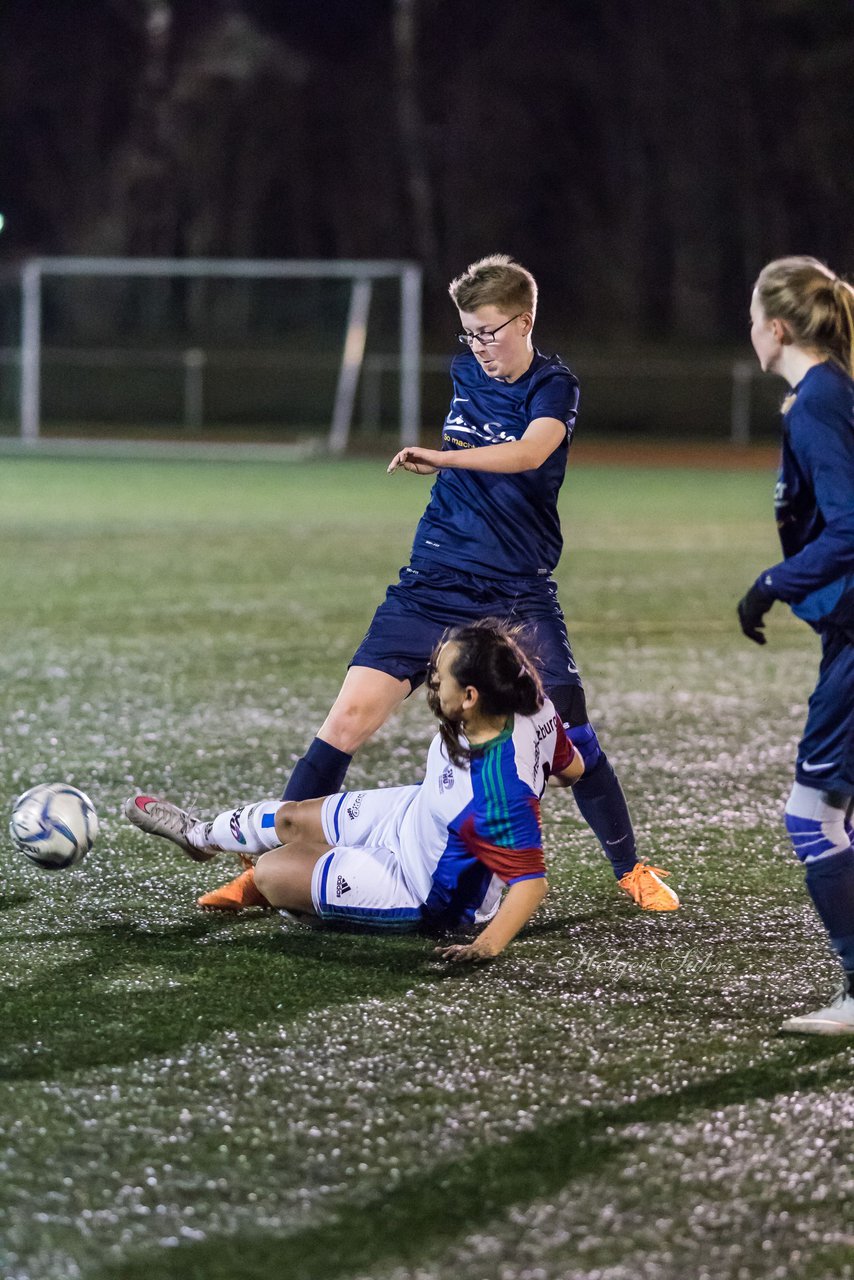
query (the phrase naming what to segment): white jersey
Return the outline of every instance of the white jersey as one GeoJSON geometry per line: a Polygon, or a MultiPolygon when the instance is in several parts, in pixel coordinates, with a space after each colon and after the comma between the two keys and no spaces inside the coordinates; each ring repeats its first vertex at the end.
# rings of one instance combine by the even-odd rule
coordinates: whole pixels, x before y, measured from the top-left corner
{"type": "Polygon", "coordinates": [[[574,750],[552,703],[548,699],[535,715],[511,717],[505,730],[493,740],[473,747],[470,764],[459,766],[450,761],[438,733],[429,748],[424,781],[420,786],[395,788],[385,792],[350,793],[329,798],[324,809],[324,822],[331,844],[380,846],[393,852],[405,882],[428,916],[449,916],[456,920],[474,917],[496,876],[498,889],[522,879],[545,876],[539,802],[550,772],[563,772],[573,758],[574,750]]]}

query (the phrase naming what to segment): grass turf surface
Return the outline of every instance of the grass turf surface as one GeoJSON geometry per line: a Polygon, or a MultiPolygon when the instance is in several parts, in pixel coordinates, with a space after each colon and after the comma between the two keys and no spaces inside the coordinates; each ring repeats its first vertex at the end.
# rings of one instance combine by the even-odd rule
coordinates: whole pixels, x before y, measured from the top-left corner
{"type": "MultiPolygon", "coordinates": [[[[384,474],[381,463],[243,465],[20,461],[0,470],[0,642],[3,793],[8,801],[37,780],[69,780],[92,795],[103,821],[99,844],[77,871],[45,875],[5,845],[0,893],[0,978],[3,984],[0,1103],[0,1271],[12,1279],[375,1277],[379,1280],[606,1280],[854,1276],[854,1234],[847,1225],[854,1123],[850,1045],[776,1038],[780,1017],[825,999],[836,977],[778,819],[818,654],[815,637],[775,608],[763,651],[737,634],[732,605],[757,570],[775,558],[769,474],[583,467],[571,471],[562,502],[567,551],[557,579],[595,723],[625,782],[643,850],[668,869],[685,905],[671,916],[643,915],[621,894],[567,795],[548,796],[544,814],[553,892],[530,928],[492,968],[446,972],[423,939],[355,937],[283,929],[274,915],[227,920],[198,914],[192,902],[231,867],[190,865],[119,818],[121,801],[137,785],[212,809],[277,791],[320,720],[384,587],[403,560],[430,482],[384,474]]],[[[432,730],[420,695],[360,753],[349,775],[353,787],[415,780],[432,730]]]]}

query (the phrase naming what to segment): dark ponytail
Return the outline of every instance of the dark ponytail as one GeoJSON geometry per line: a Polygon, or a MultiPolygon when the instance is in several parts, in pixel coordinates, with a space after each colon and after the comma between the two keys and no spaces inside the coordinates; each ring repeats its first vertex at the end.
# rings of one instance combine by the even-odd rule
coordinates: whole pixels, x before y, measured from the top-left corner
{"type": "Polygon", "coordinates": [[[440,723],[440,732],[449,758],[458,765],[467,764],[471,753],[459,740],[460,722],[452,722],[442,715],[438,700],[430,685],[430,676],[434,670],[439,652],[447,643],[453,642],[456,650],[449,671],[462,687],[471,686],[478,690],[480,707],[486,716],[532,715],[542,707],[545,696],[540,678],[532,660],[519,644],[520,627],[503,623],[496,619],[487,618],[469,625],[454,627],[447,632],[433,653],[428,676],[428,701],[440,723]]]}

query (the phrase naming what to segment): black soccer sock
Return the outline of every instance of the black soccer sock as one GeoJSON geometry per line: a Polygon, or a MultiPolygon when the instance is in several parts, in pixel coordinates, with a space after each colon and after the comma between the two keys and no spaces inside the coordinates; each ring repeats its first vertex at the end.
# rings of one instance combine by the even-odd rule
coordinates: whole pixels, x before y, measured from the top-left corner
{"type": "Polygon", "coordinates": [[[573,787],[573,794],[582,816],[599,840],[618,880],[631,871],[637,862],[635,837],[625,798],[619,781],[606,755],[602,752],[597,762],[573,787]]]}
{"type": "Polygon", "coordinates": [[[315,738],[304,755],[296,764],[283,794],[283,800],[297,801],[327,796],[338,793],[353,757],[319,738],[315,738]]]}

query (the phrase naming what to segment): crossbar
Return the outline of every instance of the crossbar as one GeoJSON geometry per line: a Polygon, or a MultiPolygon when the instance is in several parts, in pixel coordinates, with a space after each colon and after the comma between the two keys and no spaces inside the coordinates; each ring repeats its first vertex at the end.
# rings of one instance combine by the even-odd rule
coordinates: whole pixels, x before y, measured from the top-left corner
{"type": "Polygon", "coordinates": [[[43,274],[60,275],[101,275],[262,278],[369,278],[373,279],[401,277],[407,270],[415,269],[420,274],[422,269],[412,261],[394,260],[222,259],[200,258],[191,259],[53,256],[30,258],[26,264],[43,274]]]}
{"type": "MultiPolygon", "coordinates": [[[[400,440],[402,445],[417,443],[420,424],[421,301],[422,271],[418,264],[408,260],[208,259],[129,258],[52,256],[31,258],[23,264],[22,273],[20,436],[25,443],[40,438],[41,332],[41,290],[43,276],[82,276],[261,279],[351,279],[354,283],[354,290],[330,440],[331,447],[339,451],[346,445],[362,353],[353,359],[362,311],[366,319],[370,296],[370,282],[379,279],[398,279],[400,283],[400,440]]],[[[199,397],[194,414],[202,412],[199,397]]]]}

